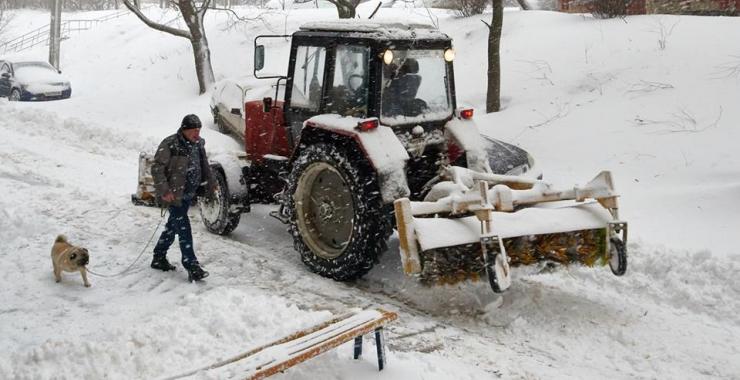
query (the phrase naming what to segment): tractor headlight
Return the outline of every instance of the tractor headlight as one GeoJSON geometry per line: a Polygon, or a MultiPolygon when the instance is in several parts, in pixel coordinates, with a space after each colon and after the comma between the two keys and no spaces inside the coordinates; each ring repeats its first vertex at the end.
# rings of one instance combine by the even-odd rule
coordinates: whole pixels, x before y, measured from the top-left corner
{"type": "Polygon", "coordinates": [[[390,50],[386,50],[383,54],[383,62],[387,65],[389,65],[393,60],[394,56],[392,51],[390,50]]]}
{"type": "Polygon", "coordinates": [[[444,57],[445,61],[450,62],[452,62],[453,61],[455,57],[455,53],[454,49],[450,48],[449,48],[444,51],[444,57]]]}

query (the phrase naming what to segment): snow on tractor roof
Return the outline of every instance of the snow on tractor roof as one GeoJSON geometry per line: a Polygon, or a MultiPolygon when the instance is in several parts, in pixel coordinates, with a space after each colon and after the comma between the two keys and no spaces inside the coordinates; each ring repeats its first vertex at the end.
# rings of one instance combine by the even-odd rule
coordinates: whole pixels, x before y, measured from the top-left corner
{"type": "Polygon", "coordinates": [[[335,20],[307,23],[301,26],[299,30],[306,31],[322,31],[339,32],[357,34],[356,37],[365,38],[400,39],[450,39],[447,35],[441,32],[433,26],[429,24],[410,22],[407,20],[398,19],[366,20],[348,19],[346,20],[335,20]]]}

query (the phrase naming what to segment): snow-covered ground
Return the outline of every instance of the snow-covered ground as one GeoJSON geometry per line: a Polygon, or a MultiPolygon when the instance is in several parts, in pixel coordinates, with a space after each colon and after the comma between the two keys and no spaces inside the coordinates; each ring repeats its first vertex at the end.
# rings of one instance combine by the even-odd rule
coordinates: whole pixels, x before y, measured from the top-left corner
{"type": "MultiPolygon", "coordinates": [[[[378,374],[372,354],[353,362],[348,344],[275,377],[296,379],[665,378],[740,378],[740,282],[734,278],[740,267],[740,252],[733,239],[740,229],[740,127],[740,18],[637,15],[623,20],[595,20],[587,16],[542,12],[506,11],[502,45],[503,111],[485,116],[486,30],[479,17],[456,19],[435,11],[442,30],[455,38],[458,103],[474,105],[482,132],[523,146],[534,155],[550,181],[564,186],[585,182],[603,169],[613,170],[621,195],[622,217],[630,222],[630,266],[624,278],[613,277],[608,269],[562,268],[549,273],[518,267],[512,288],[501,298],[483,283],[428,289],[403,276],[396,241],[369,275],[355,283],[337,283],[309,273],[302,264],[283,225],[268,216],[271,207],[256,206],[229,238],[207,234],[196,211],[192,215],[197,253],[211,275],[204,283],[188,284],[182,271],[163,273],[148,269],[151,246],[127,275],[109,278],[91,277],[92,288],[84,288],[77,274],[66,274],[59,285],[52,278],[49,249],[60,232],[91,251],[91,270],[105,274],[120,272],[139,256],[160,221],[158,210],[131,206],[130,195],[135,190],[138,152],[151,151],[163,137],[175,131],[183,114],[194,113],[209,121],[208,95],[198,96],[189,42],[148,29],[132,16],[115,19],[62,42],[62,69],[74,87],[71,100],[41,103],[10,103],[0,98],[0,258],[3,270],[0,282],[0,378],[22,379],[63,378],[98,379],[161,378],[201,367],[355,307],[384,307],[398,312],[401,318],[388,328],[389,366],[378,374]]],[[[226,13],[208,12],[207,25],[217,79],[251,73],[252,39],[256,34],[291,32],[305,21],[335,18],[334,9],[304,9],[264,14],[264,23],[231,26],[226,13]]],[[[20,11],[7,29],[17,34],[49,22],[44,12],[20,11]]],[[[203,131],[210,153],[238,151],[241,145],[211,128],[203,131]]],[[[427,10],[407,8],[381,9],[377,16],[429,21],[427,10]]],[[[176,15],[149,9],[151,17],[167,21],[176,15]]],[[[43,60],[47,54],[41,47],[27,54],[43,60]]],[[[70,18],[96,18],[99,13],[64,15],[70,18]]],[[[373,353],[372,341],[366,340],[366,353],[373,353]]],[[[237,9],[240,14],[255,14],[255,10],[237,9]]],[[[175,246],[170,259],[180,259],[175,246]]],[[[222,377],[206,373],[196,378],[222,377]]]]}

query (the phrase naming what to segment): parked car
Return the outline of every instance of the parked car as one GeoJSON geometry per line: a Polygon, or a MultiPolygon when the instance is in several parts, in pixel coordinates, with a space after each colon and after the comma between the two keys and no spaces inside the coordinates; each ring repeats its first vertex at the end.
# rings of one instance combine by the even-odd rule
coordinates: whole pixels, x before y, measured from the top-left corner
{"type": "Polygon", "coordinates": [[[61,75],[61,71],[56,69],[47,62],[39,61],[29,61],[15,62],[4,60],[0,60],[0,97],[6,97],[13,101],[30,101],[47,100],[66,99],[71,96],[71,86],[69,81],[65,77],[61,75]]]}
{"type": "Polygon", "coordinates": [[[243,140],[245,125],[243,108],[244,102],[244,94],[246,87],[237,80],[227,79],[216,83],[211,99],[210,106],[214,122],[220,132],[233,134],[243,140]]]}
{"type": "Polygon", "coordinates": [[[214,123],[219,131],[226,134],[230,134],[241,140],[245,140],[245,131],[247,112],[245,108],[245,99],[262,99],[266,97],[272,98],[276,96],[276,85],[279,89],[277,96],[284,96],[284,83],[279,85],[271,84],[248,75],[241,77],[224,79],[216,83],[210,101],[210,107],[213,117],[214,123]]]}

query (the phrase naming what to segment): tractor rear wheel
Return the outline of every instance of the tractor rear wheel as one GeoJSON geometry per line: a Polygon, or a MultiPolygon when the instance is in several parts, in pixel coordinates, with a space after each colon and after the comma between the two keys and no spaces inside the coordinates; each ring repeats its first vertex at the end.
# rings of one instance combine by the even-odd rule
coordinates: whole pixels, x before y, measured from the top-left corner
{"type": "Polygon", "coordinates": [[[330,144],[318,143],[304,149],[294,164],[289,178],[287,202],[290,215],[290,229],[296,250],[301,254],[302,260],[311,270],[325,277],[341,281],[353,280],[365,274],[372,268],[382,251],[387,247],[386,242],[393,230],[384,209],[378,183],[373,170],[363,157],[353,157],[344,150],[330,144]]]}
{"type": "Polygon", "coordinates": [[[213,199],[209,200],[205,197],[199,197],[199,203],[201,215],[204,224],[208,231],[220,235],[226,235],[232,232],[238,225],[240,221],[241,212],[235,212],[231,211],[231,200],[226,179],[220,169],[212,166],[211,168],[217,187],[214,193],[213,199]]]}

